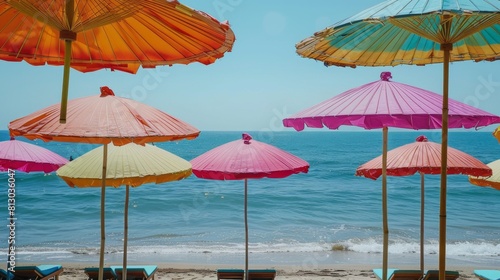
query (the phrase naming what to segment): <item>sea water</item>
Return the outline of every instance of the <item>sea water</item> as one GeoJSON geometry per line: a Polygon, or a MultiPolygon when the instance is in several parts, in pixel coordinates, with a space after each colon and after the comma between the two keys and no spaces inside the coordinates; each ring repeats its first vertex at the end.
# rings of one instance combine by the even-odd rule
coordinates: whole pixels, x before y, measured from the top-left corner
{"type": "MultiPolygon", "coordinates": [[[[248,217],[250,262],[271,266],[293,264],[309,266],[315,264],[335,264],[346,262],[381,263],[382,242],[381,179],[373,180],[353,175],[358,166],[380,155],[382,148],[382,131],[339,131],[277,132],[249,132],[256,140],[276,146],[309,162],[311,168],[307,174],[299,174],[280,179],[254,179],[248,181],[248,217]]],[[[181,181],[158,184],[149,184],[130,189],[128,251],[129,262],[241,263],[244,258],[244,181],[220,181],[200,179],[193,175],[181,181]]],[[[16,261],[21,262],[85,262],[97,264],[100,241],[100,203],[101,193],[99,188],[71,188],[55,174],[16,172],[16,227],[15,231],[16,261]]],[[[498,266],[500,262],[500,191],[471,185],[465,175],[449,175],[448,179],[447,206],[447,244],[446,251],[448,262],[476,264],[480,266],[498,266]]],[[[416,264],[420,250],[420,175],[402,177],[388,177],[389,254],[391,263],[416,264]]],[[[106,189],[106,263],[121,263],[123,248],[124,187],[106,189]]],[[[439,217],[440,175],[425,175],[425,261],[436,267],[439,248],[439,217]]],[[[500,145],[490,132],[473,131],[449,132],[449,146],[471,154],[486,164],[500,158],[500,145]]],[[[241,132],[204,132],[196,139],[154,144],[186,159],[190,160],[215,147],[241,138],[241,132]]],[[[75,158],[96,147],[89,144],[33,141],[17,138],[44,147],[67,158],[75,158]]],[[[440,131],[393,131],[389,130],[389,150],[413,142],[420,135],[426,135],[430,141],[440,143],[440,131]]],[[[0,232],[0,249],[6,252],[9,233],[7,226],[7,186],[2,192],[5,200],[4,209],[0,209],[0,217],[5,223],[0,232]]],[[[0,141],[9,140],[8,131],[0,131],[0,141]]],[[[1,174],[6,186],[8,174],[1,174]]]]}

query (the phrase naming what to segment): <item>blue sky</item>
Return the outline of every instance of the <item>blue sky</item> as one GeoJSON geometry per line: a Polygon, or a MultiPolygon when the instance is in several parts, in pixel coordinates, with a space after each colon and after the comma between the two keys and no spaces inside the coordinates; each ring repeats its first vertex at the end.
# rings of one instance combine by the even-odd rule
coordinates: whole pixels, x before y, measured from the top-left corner
{"type": "MultiPolygon", "coordinates": [[[[220,20],[228,20],[236,36],[236,41],[232,51],[208,67],[199,63],[152,69],[140,69],[136,75],[102,70],[90,73],[70,72],[69,99],[99,94],[99,86],[109,86],[119,96],[130,98],[148,104],[183,120],[202,130],[271,131],[288,131],[292,129],[282,127],[281,120],[286,117],[354,87],[378,80],[381,71],[390,71],[395,81],[419,87],[438,93],[442,93],[442,65],[381,67],[360,67],[352,69],[325,66],[320,62],[300,57],[295,51],[295,44],[313,33],[381,2],[381,0],[346,1],[334,0],[313,0],[305,2],[280,0],[267,1],[259,0],[179,0],[185,5],[205,12],[220,20]]],[[[0,116],[0,127],[6,129],[10,121],[40,109],[60,102],[63,68],[52,66],[33,67],[27,64],[0,61],[0,70],[2,74],[3,106],[0,116]]],[[[472,105],[500,116],[500,62],[457,62],[450,65],[450,98],[472,105]]]]}

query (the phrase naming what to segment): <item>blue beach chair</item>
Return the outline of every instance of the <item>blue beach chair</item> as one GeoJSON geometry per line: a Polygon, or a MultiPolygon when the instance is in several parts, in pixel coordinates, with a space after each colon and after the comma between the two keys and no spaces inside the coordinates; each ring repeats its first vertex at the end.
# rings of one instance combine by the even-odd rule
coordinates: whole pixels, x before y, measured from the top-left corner
{"type": "MultiPolygon", "coordinates": [[[[410,270],[392,269],[388,269],[387,272],[387,279],[392,280],[420,280],[423,276],[423,274],[421,270],[410,270]]],[[[383,269],[373,269],[373,271],[377,279],[381,280],[383,276],[383,269]]]]}
{"type": "Polygon", "coordinates": [[[479,278],[483,280],[500,280],[500,270],[474,270],[474,274],[479,278]]]}
{"type": "Polygon", "coordinates": [[[220,280],[225,279],[230,280],[228,279],[235,280],[240,280],[244,279],[244,270],[242,269],[219,269],[215,272],[217,272],[217,279],[220,280]]]}
{"type": "Polygon", "coordinates": [[[63,267],[60,265],[39,265],[37,266],[16,266],[13,273],[15,279],[45,280],[52,279],[58,280],[60,275],[63,271],[63,267]]]}
{"type": "MultiPolygon", "coordinates": [[[[98,280],[99,272],[99,268],[97,267],[86,267],[88,268],[84,268],[84,272],[87,276],[87,280],[98,280]]],[[[106,280],[118,280],[117,276],[112,268],[108,267],[104,267],[103,270],[103,279],[106,280]]]]}
{"type": "MultiPolygon", "coordinates": [[[[126,279],[139,280],[139,279],[146,280],[154,279],[155,274],[157,271],[157,266],[155,265],[131,265],[126,267],[127,271],[126,270],[127,275],[126,279]]],[[[123,271],[123,267],[121,266],[111,266],[111,267],[114,271],[116,275],[118,280],[122,279],[123,271]]]]}
{"type": "Polygon", "coordinates": [[[0,269],[0,280],[9,280],[13,279],[13,274],[11,273],[7,274],[7,271],[3,269],[0,269]]]}

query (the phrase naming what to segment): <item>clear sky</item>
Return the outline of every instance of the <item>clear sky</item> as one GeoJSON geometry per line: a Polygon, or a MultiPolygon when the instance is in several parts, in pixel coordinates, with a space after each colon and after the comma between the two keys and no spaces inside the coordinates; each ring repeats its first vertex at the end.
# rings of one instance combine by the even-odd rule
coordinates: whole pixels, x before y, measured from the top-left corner
{"type": "MultiPolygon", "coordinates": [[[[442,94],[442,64],[429,65],[422,67],[404,65],[393,67],[359,67],[355,69],[323,66],[321,62],[301,57],[295,53],[295,44],[317,31],[381,2],[382,0],[347,1],[335,0],[320,0],[300,1],[278,0],[267,1],[261,0],[179,0],[185,5],[205,12],[222,21],[228,20],[236,36],[233,50],[211,65],[194,64],[159,67],[155,69],[140,69],[136,75],[105,70],[85,74],[71,69],[69,89],[69,99],[99,94],[99,86],[109,86],[119,96],[131,98],[155,107],[187,122],[201,130],[274,131],[292,130],[282,126],[282,119],[354,87],[378,80],[381,71],[392,71],[393,81],[411,85],[442,94]]],[[[0,61],[0,70],[2,74],[3,105],[0,116],[0,127],[7,130],[8,122],[35,111],[60,102],[63,68],[54,66],[32,66],[23,62],[19,63],[0,61]]],[[[458,62],[450,65],[450,98],[472,105],[500,116],[500,62],[458,62]]]]}

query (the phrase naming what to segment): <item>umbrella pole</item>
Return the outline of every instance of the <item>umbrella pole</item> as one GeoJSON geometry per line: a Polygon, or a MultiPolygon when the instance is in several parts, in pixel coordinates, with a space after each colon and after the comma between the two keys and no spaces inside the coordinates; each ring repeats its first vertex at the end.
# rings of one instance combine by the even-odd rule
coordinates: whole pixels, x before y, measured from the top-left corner
{"type": "Polygon", "coordinates": [[[99,265],[99,280],[103,280],[104,272],[103,267],[104,269],[104,259],[105,237],[105,190],[106,182],[107,160],[107,144],[103,144],[103,163],[102,174],[101,197],[101,234],[100,254],[99,265]]]}
{"type": "Polygon", "coordinates": [[[383,131],[383,144],[382,167],[382,197],[383,231],[383,276],[382,280],[387,280],[388,260],[388,237],[389,237],[387,205],[387,152],[388,132],[388,128],[384,126],[383,131]]]}
{"type": "Polygon", "coordinates": [[[421,219],[420,240],[420,268],[422,273],[424,273],[424,209],[425,203],[424,201],[425,197],[424,192],[425,194],[424,185],[424,173],[420,172],[421,178],[421,219]]]}
{"type": "MultiPolygon", "coordinates": [[[[446,256],[446,203],[447,181],[447,161],[448,139],[448,97],[449,75],[449,68],[450,52],[452,48],[451,42],[446,44],[441,44],[441,48],[444,52],[443,77],[443,94],[442,117],[442,135],[441,158],[441,174],[440,197],[440,209],[439,244],[439,280],[445,280],[446,256]]],[[[445,29],[449,30],[450,26],[450,21],[445,22],[445,29]]]]}
{"type": "Polygon", "coordinates": [[[247,179],[245,179],[245,188],[244,193],[245,191],[244,198],[244,209],[245,233],[245,280],[248,280],[248,231],[247,212],[247,179]]]}
{"type": "MultiPolygon", "coordinates": [[[[72,41],[76,39],[76,33],[68,30],[63,30],[60,34],[60,38],[65,40],[65,53],[64,60],[63,77],[62,92],[60,114],[60,123],[62,124],[66,123],[67,101],[68,97],[69,79],[70,69],[71,51],[72,41]]],[[[70,28],[73,26],[74,12],[74,0],[66,0],[65,7],[66,17],[70,28]]]]}
{"type": "Polygon", "coordinates": [[[129,194],[129,185],[126,185],[125,205],[124,210],[124,240],[123,261],[123,267],[122,280],[126,280],[127,278],[127,252],[128,232],[128,214],[129,194]]]}

